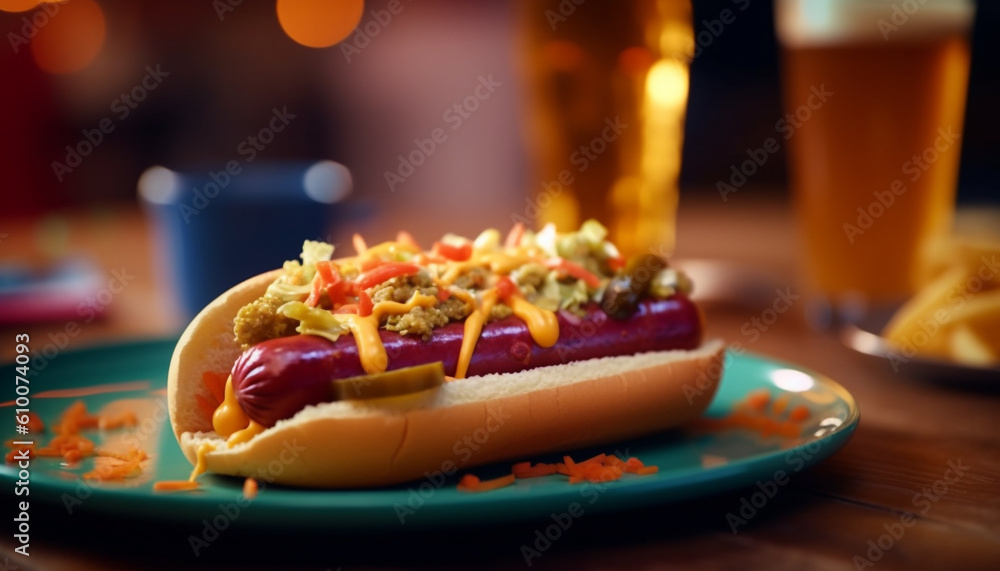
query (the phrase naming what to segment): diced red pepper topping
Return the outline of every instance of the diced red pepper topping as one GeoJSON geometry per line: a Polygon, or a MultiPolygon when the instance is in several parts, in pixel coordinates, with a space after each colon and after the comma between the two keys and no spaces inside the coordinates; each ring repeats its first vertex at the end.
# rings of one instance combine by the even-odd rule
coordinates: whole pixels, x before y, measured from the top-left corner
{"type": "Polygon", "coordinates": [[[363,273],[355,280],[355,286],[360,291],[380,284],[392,278],[412,275],[418,273],[420,268],[415,264],[400,262],[387,262],[363,273]]]}
{"type": "Polygon", "coordinates": [[[471,257],[472,251],[472,246],[471,242],[466,242],[459,246],[439,242],[435,242],[433,249],[434,254],[453,261],[466,261],[471,257]]]}
{"type": "Polygon", "coordinates": [[[546,260],[544,265],[549,268],[559,270],[576,279],[583,281],[591,288],[597,288],[600,284],[600,278],[580,265],[565,259],[559,258],[551,258],[546,260]]]}

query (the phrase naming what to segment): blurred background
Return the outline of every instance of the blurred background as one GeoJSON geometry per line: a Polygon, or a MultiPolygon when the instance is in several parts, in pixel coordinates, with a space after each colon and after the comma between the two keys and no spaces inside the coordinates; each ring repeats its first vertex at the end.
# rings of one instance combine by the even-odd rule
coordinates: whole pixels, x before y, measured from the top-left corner
{"type": "MultiPolygon", "coordinates": [[[[477,2],[445,0],[338,2],[285,2],[237,0],[182,2],[79,0],[41,4],[28,0],[0,0],[0,125],[0,257],[8,286],[53,270],[53,263],[70,258],[96,269],[103,285],[118,271],[130,292],[107,304],[92,296],[87,305],[67,304],[49,314],[26,306],[23,298],[3,306],[5,327],[37,319],[79,319],[108,310],[135,318],[129,330],[140,335],[178,330],[187,315],[168,286],[179,269],[170,264],[170,223],[156,223],[156,207],[141,207],[137,188],[144,171],[158,165],[147,180],[153,201],[188,200],[188,229],[212,212],[211,197],[169,195],[164,186],[209,192],[212,180],[221,185],[218,196],[243,192],[236,171],[274,163],[289,168],[290,193],[302,193],[300,179],[310,163],[330,160],[347,168],[329,172],[317,207],[330,215],[323,230],[302,224],[292,242],[311,237],[344,244],[355,231],[379,242],[405,227],[426,244],[447,230],[471,236],[488,225],[507,229],[549,179],[533,165],[534,136],[525,61],[532,25],[524,15],[543,11],[512,0],[477,2]],[[310,47],[332,33],[347,39],[326,48],[310,47]],[[173,172],[202,178],[171,179],[173,172]]],[[[681,202],[702,200],[722,209],[718,181],[729,181],[730,168],[774,134],[783,115],[780,60],[770,0],[696,0],[691,19],[697,44],[691,59],[680,174],[681,202]]],[[[1000,4],[980,1],[973,31],[966,119],[962,134],[958,200],[963,206],[996,203],[1000,177],[1000,75],[995,72],[1000,56],[1000,4]]],[[[751,209],[756,202],[787,202],[786,149],[782,145],[726,204],[751,209]]],[[[267,208],[252,208],[189,248],[204,250],[218,240],[244,246],[282,226],[269,218],[267,208]]],[[[259,269],[274,267],[296,251],[254,256],[259,269]]],[[[598,2],[567,3],[570,18],[603,9],[598,2]]],[[[614,23],[595,22],[593,34],[614,34],[614,23]]],[[[75,266],[64,270],[74,279],[88,273],[75,266]]],[[[225,266],[227,258],[214,257],[208,263],[225,266]]],[[[677,239],[683,246],[683,217],[677,239]]]]}

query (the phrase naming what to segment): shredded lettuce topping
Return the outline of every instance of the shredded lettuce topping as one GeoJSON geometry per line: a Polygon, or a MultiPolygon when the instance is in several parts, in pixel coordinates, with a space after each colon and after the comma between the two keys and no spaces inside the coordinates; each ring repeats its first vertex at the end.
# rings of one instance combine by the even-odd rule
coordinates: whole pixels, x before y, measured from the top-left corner
{"type": "Polygon", "coordinates": [[[317,307],[310,307],[300,301],[291,301],[280,306],[277,311],[283,316],[300,321],[296,331],[301,334],[317,335],[328,339],[334,343],[340,336],[349,332],[348,327],[328,310],[317,307]]]}
{"type": "MultiPolygon", "coordinates": [[[[588,220],[575,232],[559,233],[551,223],[536,232],[516,227],[506,236],[496,229],[486,229],[473,239],[446,233],[431,249],[423,250],[404,232],[395,240],[367,247],[359,236],[354,237],[358,255],[332,260],[335,246],[321,241],[304,240],[300,259],[285,261],[282,276],[268,287],[264,297],[242,309],[235,325],[237,340],[246,345],[285,329],[280,320],[288,320],[287,334],[294,332],[321,336],[334,341],[349,331],[343,311],[362,312],[361,303],[397,298],[401,302],[416,290],[432,296],[443,293],[436,307],[414,309],[408,319],[419,320],[420,330],[428,331],[442,323],[464,319],[475,305],[465,300],[476,299],[485,290],[494,287],[502,276],[508,276],[528,302],[550,311],[566,310],[582,316],[586,305],[600,301],[609,282],[625,264],[617,248],[607,240],[608,230],[596,220],[588,220]],[[360,292],[354,283],[367,272],[383,272],[376,285],[360,292]],[[421,270],[415,275],[410,271],[391,272],[393,266],[416,264],[421,270]],[[338,282],[348,287],[335,289],[338,282]]],[[[650,282],[650,295],[660,298],[691,291],[690,279],[672,267],[658,272],[650,282]]],[[[494,311],[494,318],[510,315],[508,311],[494,311]]],[[[391,326],[384,317],[380,327],[391,326]]],[[[501,302],[495,308],[505,309],[501,302]]]]}

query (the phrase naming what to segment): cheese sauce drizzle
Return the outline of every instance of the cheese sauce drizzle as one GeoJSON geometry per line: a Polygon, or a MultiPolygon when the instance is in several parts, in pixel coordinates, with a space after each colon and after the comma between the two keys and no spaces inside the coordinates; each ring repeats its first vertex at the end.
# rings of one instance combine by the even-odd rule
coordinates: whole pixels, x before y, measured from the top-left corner
{"type": "Polygon", "coordinates": [[[490,314],[497,299],[497,290],[493,288],[482,293],[480,304],[466,319],[463,332],[463,339],[455,374],[455,379],[462,379],[466,376],[475,346],[481,334],[482,328],[490,314]]]}
{"type": "MultiPolygon", "coordinates": [[[[501,300],[495,286],[481,291],[478,301],[471,292],[451,285],[463,274],[474,268],[488,268],[496,275],[505,275],[532,261],[538,261],[540,254],[533,248],[518,247],[499,252],[474,251],[467,261],[447,260],[441,276],[434,280],[437,286],[460,299],[472,309],[464,323],[463,338],[455,374],[456,379],[465,378],[477,343],[495,305],[499,300],[508,305],[514,315],[525,322],[534,341],[541,347],[551,347],[558,341],[560,325],[554,312],[536,306],[516,292],[501,300]]],[[[417,292],[405,303],[383,301],[373,305],[371,315],[365,316],[350,313],[329,315],[349,330],[356,341],[362,367],[368,375],[383,372],[388,368],[388,358],[379,334],[379,324],[385,316],[405,314],[417,307],[431,308],[438,302],[438,298],[417,292]]],[[[218,434],[227,438],[226,446],[231,447],[250,440],[266,428],[248,418],[237,402],[231,376],[226,383],[224,400],[217,408],[212,418],[213,427],[218,434]]],[[[359,266],[384,254],[395,255],[401,252],[418,255],[423,254],[412,245],[395,242],[386,242],[367,249],[356,256],[334,260],[343,268],[359,266]]],[[[204,442],[197,450],[197,464],[190,478],[191,482],[205,470],[205,456],[216,449],[213,445],[204,442]]]]}

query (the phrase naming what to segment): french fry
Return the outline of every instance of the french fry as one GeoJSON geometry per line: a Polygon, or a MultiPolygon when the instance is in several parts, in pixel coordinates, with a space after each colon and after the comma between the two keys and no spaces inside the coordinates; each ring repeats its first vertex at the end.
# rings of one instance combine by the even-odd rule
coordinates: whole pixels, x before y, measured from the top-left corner
{"type": "Polygon", "coordinates": [[[1000,362],[1000,276],[996,270],[996,261],[1000,256],[1000,245],[983,240],[956,238],[937,245],[932,252],[932,260],[938,268],[947,268],[899,309],[881,333],[892,344],[906,351],[978,366],[989,366],[1000,362]]]}
{"type": "Polygon", "coordinates": [[[899,309],[884,329],[882,334],[890,343],[903,348],[914,348],[918,353],[948,358],[950,352],[947,341],[947,335],[943,335],[941,329],[951,321],[955,304],[949,303],[949,299],[954,299],[955,295],[961,295],[962,285],[967,277],[964,267],[955,267],[940,276],[924,288],[899,309]]]}
{"type": "Polygon", "coordinates": [[[951,354],[957,361],[972,365],[984,366],[989,365],[996,360],[997,356],[989,346],[967,326],[963,324],[954,327],[950,338],[951,354]]]}

